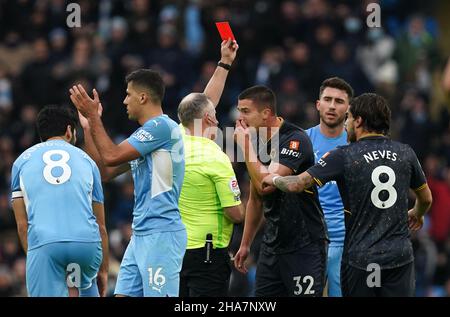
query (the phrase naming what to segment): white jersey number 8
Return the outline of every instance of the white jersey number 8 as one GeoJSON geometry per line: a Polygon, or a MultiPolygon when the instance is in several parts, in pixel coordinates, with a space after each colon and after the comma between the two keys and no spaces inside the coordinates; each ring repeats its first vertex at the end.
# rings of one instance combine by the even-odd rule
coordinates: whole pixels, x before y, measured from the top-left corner
{"type": "Polygon", "coordinates": [[[43,153],[43,160],[46,164],[46,165],[43,171],[43,175],[46,181],[54,185],[60,185],[66,182],[71,176],[71,168],[67,163],[70,158],[70,154],[63,150],[51,150],[43,153]],[[61,167],[63,171],[61,175],[57,177],[52,176],[52,170],[57,167],[61,167]],[[58,160],[52,160],[51,157],[53,155],[59,155],[62,157],[58,160]]]}
{"type": "Polygon", "coordinates": [[[372,181],[375,186],[371,193],[371,200],[374,205],[378,208],[382,209],[386,209],[392,207],[395,203],[397,199],[397,191],[393,186],[396,180],[396,176],[394,170],[387,166],[382,165],[374,169],[371,176],[372,181]],[[384,190],[387,191],[388,195],[387,199],[383,201],[379,197],[380,192],[384,190]],[[382,183],[380,180],[380,175],[384,173],[388,175],[387,182],[382,183]]]}

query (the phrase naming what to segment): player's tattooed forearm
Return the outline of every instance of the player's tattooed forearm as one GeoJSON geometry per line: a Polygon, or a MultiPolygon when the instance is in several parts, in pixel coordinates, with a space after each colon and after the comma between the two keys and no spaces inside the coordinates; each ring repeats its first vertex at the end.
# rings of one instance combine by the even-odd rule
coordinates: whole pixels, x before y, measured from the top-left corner
{"type": "Polygon", "coordinates": [[[301,185],[302,183],[303,189],[308,188],[312,186],[313,186],[314,183],[313,178],[309,173],[305,172],[299,175],[300,181],[301,185]]]}
{"type": "Polygon", "coordinates": [[[285,192],[297,192],[302,191],[304,186],[301,184],[298,176],[287,176],[285,177],[277,178],[274,185],[279,189],[285,192]]]}
{"type": "Polygon", "coordinates": [[[310,187],[312,184],[313,180],[311,176],[307,173],[303,173],[297,176],[290,176],[282,177],[275,179],[274,185],[279,189],[285,192],[302,192],[306,187],[310,187]]]}

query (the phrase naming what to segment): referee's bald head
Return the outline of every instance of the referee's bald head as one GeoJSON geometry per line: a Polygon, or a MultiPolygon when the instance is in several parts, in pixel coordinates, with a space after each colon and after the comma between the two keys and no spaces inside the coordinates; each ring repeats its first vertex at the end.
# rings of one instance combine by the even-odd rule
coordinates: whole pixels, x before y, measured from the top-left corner
{"type": "Polygon", "coordinates": [[[202,119],[204,114],[208,109],[208,107],[212,107],[214,110],[214,106],[211,100],[203,93],[191,93],[184,97],[181,101],[178,108],[178,117],[183,126],[187,127],[194,123],[194,119],[202,119]]]}

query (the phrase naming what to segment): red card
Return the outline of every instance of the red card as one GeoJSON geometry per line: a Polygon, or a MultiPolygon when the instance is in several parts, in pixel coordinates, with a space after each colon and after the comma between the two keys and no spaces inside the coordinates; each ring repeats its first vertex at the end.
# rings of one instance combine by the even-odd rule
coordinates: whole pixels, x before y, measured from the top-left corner
{"type": "Polygon", "coordinates": [[[216,22],[216,26],[219,32],[222,39],[223,40],[227,40],[230,38],[232,39],[230,40],[235,40],[235,38],[229,24],[229,22],[216,22]]]}

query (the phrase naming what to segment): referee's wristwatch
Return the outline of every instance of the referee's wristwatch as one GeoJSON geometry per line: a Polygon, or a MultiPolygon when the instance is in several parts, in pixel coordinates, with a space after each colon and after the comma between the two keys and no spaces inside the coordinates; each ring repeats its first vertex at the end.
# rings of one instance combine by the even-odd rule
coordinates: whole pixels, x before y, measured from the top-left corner
{"type": "Polygon", "coordinates": [[[228,72],[231,68],[231,64],[227,64],[220,61],[219,61],[217,65],[220,67],[221,67],[227,70],[228,72]]]}

